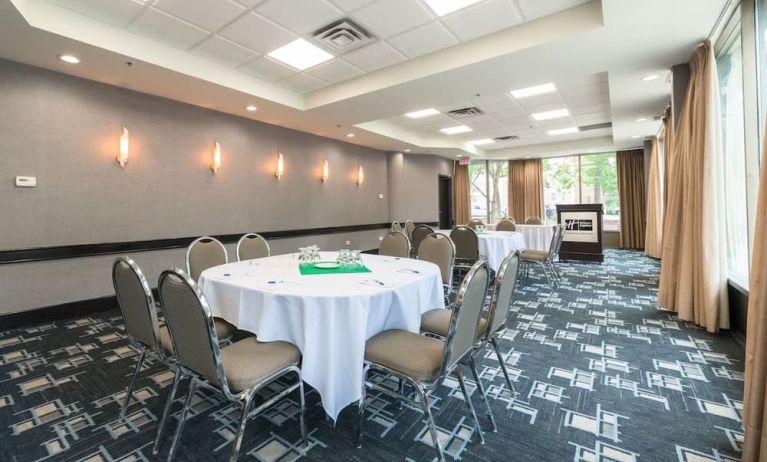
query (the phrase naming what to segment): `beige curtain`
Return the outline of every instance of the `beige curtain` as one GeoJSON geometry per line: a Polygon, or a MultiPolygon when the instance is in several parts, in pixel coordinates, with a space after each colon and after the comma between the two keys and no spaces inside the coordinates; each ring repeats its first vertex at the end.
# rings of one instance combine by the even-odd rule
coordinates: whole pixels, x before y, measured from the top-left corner
{"type": "Polygon", "coordinates": [[[663,179],[659,147],[659,142],[657,137],[653,137],[651,141],[651,159],[648,173],[646,214],[645,243],[644,247],[646,255],[655,258],[661,258],[662,249],[663,205],[663,179]]]}
{"type": "Polygon", "coordinates": [[[691,74],[679,122],[675,131],[670,164],[668,198],[663,234],[662,260],[658,300],[659,307],[676,310],[681,319],[692,321],[704,327],[710,332],[729,327],[729,316],[727,300],[726,257],[723,205],[723,167],[719,127],[718,89],[713,51],[708,41],[696,49],[690,62],[691,74]]]}
{"type": "Polygon", "coordinates": [[[541,159],[509,160],[508,185],[509,215],[518,223],[523,223],[526,218],[532,216],[543,217],[543,175],[541,159]]]}
{"type": "Polygon", "coordinates": [[[674,139],[675,127],[672,109],[670,105],[663,120],[664,132],[663,173],[663,210],[664,224],[665,222],[665,216],[668,206],[669,184],[669,179],[671,172],[671,161],[674,143],[674,139]]]}
{"type": "Polygon", "coordinates": [[[759,190],[757,204],[756,229],[759,234],[755,240],[751,264],[746,343],[744,420],[745,436],[743,447],[743,462],[767,461],[767,436],[764,432],[767,415],[767,337],[767,242],[761,233],[767,228],[767,142],[763,147],[759,190]]]}
{"type": "Polygon", "coordinates": [[[620,244],[621,248],[640,249],[644,248],[645,216],[644,160],[644,152],[641,148],[636,150],[623,151],[617,152],[617,173],[620,208],[620,244]]]}
{"type": "Polygon", "coordinates": [[[467,224],[470,220],[470,209],[471,203],[468,170],[468,165],[460,165],[456,162],[454,167],[453,184],[453,199],[454,217],[455,223],[460,225],[467,224]]]}

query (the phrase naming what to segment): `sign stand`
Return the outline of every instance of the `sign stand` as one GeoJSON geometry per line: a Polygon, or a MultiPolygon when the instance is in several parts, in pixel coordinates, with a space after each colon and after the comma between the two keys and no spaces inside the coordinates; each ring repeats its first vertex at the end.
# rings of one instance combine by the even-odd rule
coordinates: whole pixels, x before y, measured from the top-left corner
{"type": "Polygon", "coordinates": [[[557,219],[559,223],[565,226],[565,233],[558,257],[563,260],[579,260],[603,262],[604,258],[603,249],[603,204],[557,204],[557,219]]]}

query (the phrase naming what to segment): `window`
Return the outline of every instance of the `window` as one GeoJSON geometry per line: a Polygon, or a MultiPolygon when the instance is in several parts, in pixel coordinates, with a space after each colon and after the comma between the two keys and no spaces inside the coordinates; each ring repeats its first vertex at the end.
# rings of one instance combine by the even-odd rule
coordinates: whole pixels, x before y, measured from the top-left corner
{"type": "Polygon", "coordinates": [[[724,158],[725,210],[728,270],[730,278],[744,287],[748,287],[749,269],[748,218],[748,206],[747,197],[745,139],[744,128],[743,71],[740,24],[727,37],[723,37],[724,44],[717,57],[717,70],[719,81],[722,143],[724,158]]]}
{"type": "Polygon", "coordinates": [[[616,157],[614,152],[543,159],[544,193],[546,222],[556,222],[556,204],[602,203],[604,207],[603,225],[605,230],[620,230],[620,217],[617,180],[616,157]]]}
{"type": "Polygon", "coordinates": [[[471,217],[480,219],[487,223],[495,223],[508,215],[508,161],[481,161],[470,163],[469,168],[469,175],[471,199],[471,217]]]}

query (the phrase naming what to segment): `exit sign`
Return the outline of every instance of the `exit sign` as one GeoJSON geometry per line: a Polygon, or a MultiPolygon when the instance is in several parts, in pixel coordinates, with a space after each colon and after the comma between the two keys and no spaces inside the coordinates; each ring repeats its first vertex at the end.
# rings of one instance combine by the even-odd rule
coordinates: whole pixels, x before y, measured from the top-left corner
{"type": "Polygon", "coordinates": [[[469,165],[470,163],[470,159],[467,157],[463,157],[459,159],[459,165],[469,165]]]}

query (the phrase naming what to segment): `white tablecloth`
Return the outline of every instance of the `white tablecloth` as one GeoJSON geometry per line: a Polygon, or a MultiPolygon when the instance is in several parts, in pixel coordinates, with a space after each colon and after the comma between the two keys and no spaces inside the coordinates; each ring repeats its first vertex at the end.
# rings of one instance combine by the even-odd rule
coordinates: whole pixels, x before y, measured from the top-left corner
{"type": "Polygon", "coordinates": [[[556,225],[534,225],[516,224],[516,230],[524,235],[526,246],[527,244],[527,249],[536,250],[548,251],[549,249],[556,225]]]}
{"type": "MultiPolygon", "coordinates": [[[[527,248],[525,239],[522,233],[517,232],[497,231],[485,231],[487,232],[477,233],[478,239],[479,254],[487,258],[489,267],[496,271],[498,270],[504,258],[510,253],[517,250],[523,251],[527,248]]],[[[438,232],[449,236],[451,231],[446,229],[439,229],[438,232]]]]}
{"type": "MultiPolygon", "coordinates": [[[[363,262],[372,272],[364,273],[325,275],[300,275],[296,253],[221,265],[204,271],[198,281],[209,302],[214,315],[223,318],[241,329],[255,333],[260,341],[287,341],[297,346],[303,355],[301,367],[304,381],[319,391],[325,411],[335,420],[344,407],[360,399],[365,342],[375,334],[388,329],[400,329],[419,332],[421,314],[432,309],[444,307],[441,275],[437,266],[428,262],[373,255],[363,255],[363,262]]],[[[337,252],[322,252],[322,260],[335,260],[337,252]]]]}

